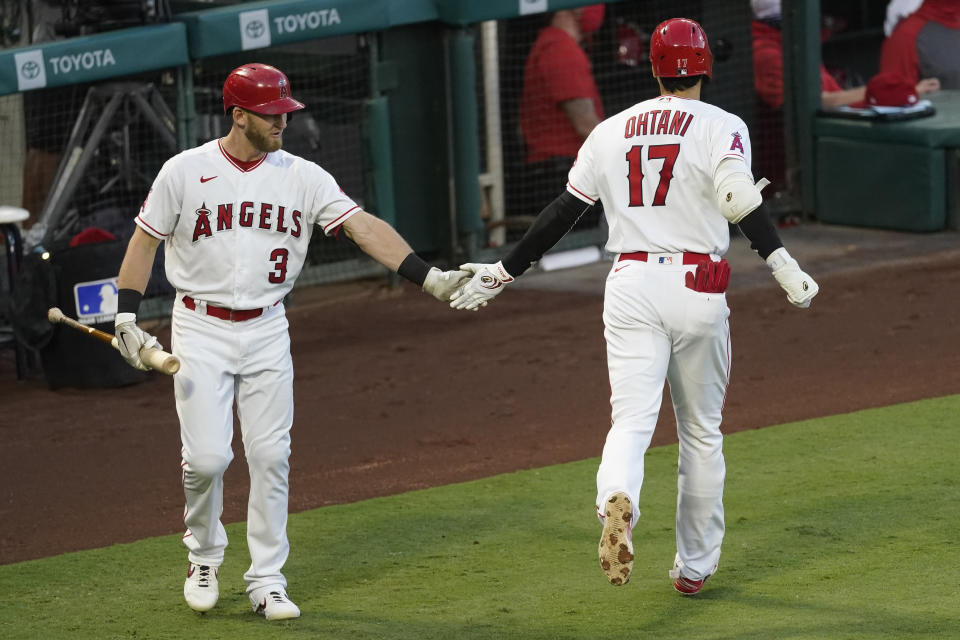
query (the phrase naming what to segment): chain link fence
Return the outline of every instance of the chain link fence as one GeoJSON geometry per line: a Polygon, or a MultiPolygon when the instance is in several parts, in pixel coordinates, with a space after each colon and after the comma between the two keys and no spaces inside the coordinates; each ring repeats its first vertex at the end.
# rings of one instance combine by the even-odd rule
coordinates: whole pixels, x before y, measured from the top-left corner
{"type": "MultiPolygon", "coordinates": [[[[183,135],[175,111],[180,94],[174,69],[92,83],[36,90],[0,97],[0,112],[11,152],[0,157],[0,191],[4,203],[19,205],[31,212],[24,240],[27,249],[41,248],[53,252],[66,248],[83,230],[100,229],[126,244],[135,229],[133,220],[162,163],[179,151],[178,141],[183,135]]],[[[222,109],[222,83],[231,70],[254,59],[279,67],[290,77],[295,96],[308,106],[291,116],[283,149],[319,164],[334,176],[343,190],[362,206],[369,208],[363,110],[370,93],[370,64],[364,36],[350,35],[201,60],[192,64],[195,118],[189,147],[227,134],[231,122],[222,109]]],[[[360,277],[383,271],[350,242],[314,233],[299,286],[360,277]]],[[[168,298],[173,293],[163,273],[163,251],[158,252],[146,298],[168,298]]]]}
{"type": "MultiPolygon", "coordinates": [[[[84,230],[101,230],[100,238],[112,236],[125,243],[133,233],[133,219],[162,164],[178,150],[176,119],[172,105],[176,104],[177,92],[174,69],[113,79],[107,82],[41,89],[5,97],[8,102],[20,102],[23,154],[5,155],[0,173],[0,189],[6,202],[20,202],[31,214],[24,242],[27,250],[37,248],[53,252],[66,248],[84,230]]],[[[164,295],[171,292],[162,275],[162,254],[155,267],[148,295],[164,295]]]]}

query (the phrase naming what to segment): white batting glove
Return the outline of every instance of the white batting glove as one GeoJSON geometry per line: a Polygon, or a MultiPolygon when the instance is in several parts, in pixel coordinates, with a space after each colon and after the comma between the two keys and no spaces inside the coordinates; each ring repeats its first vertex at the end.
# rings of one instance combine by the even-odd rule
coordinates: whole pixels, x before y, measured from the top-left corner
{"type": "Polygon", "coordinates": [[[515,280],[504,268],[502,262],[494,264],[468,263],[461,265],[460,269],[474,274],[468,283],[460,288],[450,296],[451,302],[450,306],[455,309],[477,310],[481,307],[487,305],[489,301],[503,290],[505,285],[515,280]]]}
{"type": "Polygon", "coordinates": [[[115,336],[118,348],[125,361],[135,368],[145,371],[151,369],[143,363],[140,354],[142,348],[160,348],[157,338],[145,332],[136,325],[136,314],[127,312],[128,313],[117,313],[115,317],[115,336]]]}
{"type": "Polygon", "coordinates": [[[809,307],[812,299],[819,293],[819,286],[813,278],[801,270],[796,260],[791,257],[784,247],[780,247],[765,260],[771,269],[774,277],[787,294],[788,301],[797,307],[804,308],[809,307]]]}
{"type": "Polygon", "coordinates": [[[472,272],[460,270],[442,271],[434,266],[428,273],[422,287],[423,290],[430,294],[438,300],[446,302],[450,300],[453,293],[460,287],[467,283],[472,276],[472,272]]]}

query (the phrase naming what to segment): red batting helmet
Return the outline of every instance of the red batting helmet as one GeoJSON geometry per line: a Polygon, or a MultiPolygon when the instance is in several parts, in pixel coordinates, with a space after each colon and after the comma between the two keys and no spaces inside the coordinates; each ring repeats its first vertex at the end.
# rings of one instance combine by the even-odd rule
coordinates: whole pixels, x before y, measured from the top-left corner
{"type": "Polygon", "coordinates": [[[234,105],[256,113],[272,115],[281,114],[303,109],[305,105],[290,96],[290,84],[286,75],[277,68],[266,64],[252,63],[234,69],[228,76],[223,86],[223,100],[225,113],[234,105]]]}
{"type": "Polygon", "coordinates": [[[704,31],[698,23],[692,20],[683,18],[675,18],[663,22],[656,27],[650,40],[650,58],[655,77],[680,77],[700,75],[712,76],[712,67],[713,57],[704,31]]]}

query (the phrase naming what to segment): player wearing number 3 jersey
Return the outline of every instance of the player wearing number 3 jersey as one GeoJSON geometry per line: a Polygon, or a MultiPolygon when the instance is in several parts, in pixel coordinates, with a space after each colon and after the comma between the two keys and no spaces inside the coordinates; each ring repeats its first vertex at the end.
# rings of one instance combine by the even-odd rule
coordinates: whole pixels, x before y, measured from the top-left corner
{"type": "Polygon", "coordinates": [[[604,526],[598,552],[601,568],[612,585],[626,584],[633,569],[632,529],[638,518],[645,455],[657,421],[665,379],[669,384],[677,422],[679,448],[676,553],[669,574],[677,591],[694,595],[717,569],[724,532],[723,492],[725,472],[720,426],[731,361],[726,290],[731,270],[722,257],[729,247],[729,223],[738,224],[795,306],[808,307],[819,287],[785,251],[774,227],[759,207],[764,180],[755,185],[750,168],[750,143],[747,128],[740,118],[699,100],[703,80],[712,74],[712,57],[703,28],[691,19],[671,19],[657,26],[650,41],[651,64],[662,95],[635,105],[597,125],[580,149],[565,192],[545,208],[519,244],[499,263],[462,265],[476,276],[452,297],[454,308],[475,309],[484,305],[552,247],[596,200],[602,201],[609,226],[608,250],[618,255],[607,278],[603,311],[613,418],[597,476],[597,513],[604,526]]]}
{"type": "Polygon", "coordinates": [[[116,332],[122,353],[131,365],[144,368],[138,354],[141,345],[155,340],[136,325],[136,311],[148,281],[157,245],[164,242],[166,275],[176,291],[172,320],[172,346],[182,365],[173,382],[181,430],[185,536],[189,562],[183,594],[190,608],[205,612],[215,606],[219,594],[218,573],[228,541],[220,517],[223,506],[223,475],[232,458],[233,408],[235,401],[250,477],[247,530],[251,564],[244,577],[253,609],[268,619],[294,618],[301,613],[286,593],[287,582],[281,571],[290,550],[286,533],[290,436],[293,417],[293,375],[288,328],[283,302],[302,269],[314,228],[329,236],[341,230],[367,254],[444,301],[470,274],[431,269],[390,226],[360,209],[320,166],[280,150],[288,113],[305,107],[292,96],[287,76],[270,65],[248,64],[232,71],[223,86],[224,108],[233,122],[228,135],[172,157],[160,171],[136,219],[136,227],[120,271],[116,332]]]}

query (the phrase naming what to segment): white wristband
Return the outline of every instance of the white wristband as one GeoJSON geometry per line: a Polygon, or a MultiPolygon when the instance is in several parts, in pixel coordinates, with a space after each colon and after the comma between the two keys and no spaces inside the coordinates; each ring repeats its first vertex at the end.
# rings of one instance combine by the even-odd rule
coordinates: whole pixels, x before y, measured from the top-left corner
{"type": "Polygon", "coordinates": [[[783,246],[777,249],[767,257],[766,262],[771,270],[771,271],[775,271],[782,267],[792,263],[796,264],[796,262],[783,246]]]}

